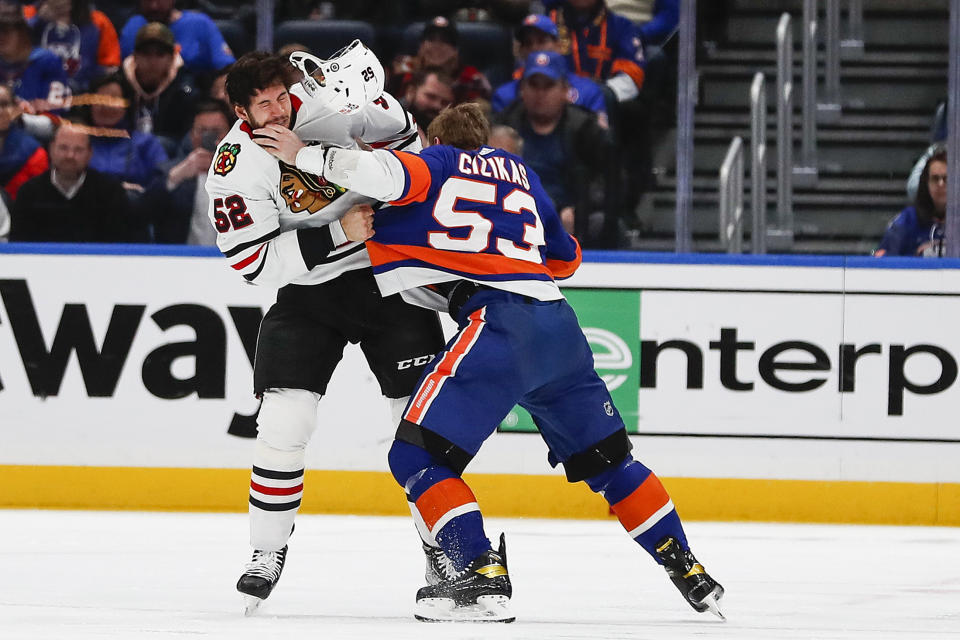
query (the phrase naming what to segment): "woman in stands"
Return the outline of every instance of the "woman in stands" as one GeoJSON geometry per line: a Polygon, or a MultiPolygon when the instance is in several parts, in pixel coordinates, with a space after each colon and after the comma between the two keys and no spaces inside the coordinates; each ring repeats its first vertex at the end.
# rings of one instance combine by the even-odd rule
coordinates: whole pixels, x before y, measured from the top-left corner
{"type": "Polygon", "coordinates": [[[914,205],[907,208],[897,215],[889,225],[874,256],[905,256],[942,257],[944,253],[944,228],[947,200],[947,153],[945,148],[941,148],[932,154],[925,167],[921,176],[914,205]]]}
{"type": "Polygon", "coordinates": [[[132,199],[144,190],[157,166],[169,159],[160,141],[151,134],[134,130],[129,107],[130,97],[124,93],[122,81],[118,72],[92,80],[90,85],[91,103],[83,114],[85,122],[90,128],[93,153],[90,163],[91,168],[111,175],[122,181],[132,199]]]}

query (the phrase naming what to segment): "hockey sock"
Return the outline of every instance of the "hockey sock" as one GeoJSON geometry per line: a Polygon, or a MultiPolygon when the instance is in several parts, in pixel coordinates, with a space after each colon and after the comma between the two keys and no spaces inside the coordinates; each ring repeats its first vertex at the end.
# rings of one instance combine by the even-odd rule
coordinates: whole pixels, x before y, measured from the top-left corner
{"type": "Polygon", "coordinates": [[[629,535],[649,553],[658,563],[662,564],[656,552],[656,544],[668,536],[673,536],[685,550],[688,546],[681,521],[668,494],[655,474],[629,455],[620,465],[586,480],[592,490],[603,495],[629,535]]]}
{"type": "Polygon", "coordinates": [[[249,497],[250,543],[253,548],[268,551],[280,550],[287,542],[293,529],[294,520],[302,499],[305,459],[305,448],[316,426],[316,409],[319,395],[305,390],[285,389],[270,389],[265,392],[258,420],[258,435],[255,447],[249,497]]]}
{"type": "Polygon", "coordinates": [[[440,464],[425,450],[405,442],[395,441],[389,456],[391,469],[396,479],[403,486],[422,537],[426,540],[425,533],[434,539],[459,571],[463,569],[475,558],[492,547],[484,532],[482,516],[474,495],[465,482],[449,468],[440,464]]]}

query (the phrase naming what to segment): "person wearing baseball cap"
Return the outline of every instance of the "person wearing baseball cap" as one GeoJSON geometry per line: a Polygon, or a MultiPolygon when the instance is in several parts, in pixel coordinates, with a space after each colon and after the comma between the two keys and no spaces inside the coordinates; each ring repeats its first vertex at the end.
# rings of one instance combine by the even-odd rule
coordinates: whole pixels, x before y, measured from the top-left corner
{"type": "Polygon", "coordinates": [[[133,96],[132,109],[135,129],[153,134],[160,138],[169,154],[175,149],[175,142],[183,138],[191,122],[183,115],[191,113],[196,93],[192,78],[186,69],[173,33],[167,25],[159,22],[150,22],[141,27],[135,35],[132,53],[123,62],[124,94],[133,96]]]}
{"type": "MultiPolygon", "coordinates": [[[[554,53],[559,52],[558,32],[557,27],[547,15],[531,14],[525,18],[515,32],[518,56],[517,61],[518,65],[514,73],[514,80],[506,83],[496,89],[491,100],[491,106],[494,113],[501,112],[518,98],[519,81],[524,75],[524,62],[532,53],[542,51],[554,53]]],[[[567,77],[568,89],[568,99],[571,103],[584,108],[596,114],[599,122],[602,126],[607,127],[606,104],[602,88],[592,80],[571,74],[565,60],[561,60],[567,77]]]]}
{"type": "Polygon", "coordinates": [[[394,95],[405,95],[415,72],[422,70],[436,70],[454,79],[454,90],[455,104],[466,101],[489,100],[492,92],[489,81],[483,73],[474,66],[461,64],[459,53],[459,33],[455,24],[444,16],[436,16],[424,25],[419,41],[417,53],[413,56],[399,56],[392,65],[392,76],[387,84],[387,91],[394,95]]]}

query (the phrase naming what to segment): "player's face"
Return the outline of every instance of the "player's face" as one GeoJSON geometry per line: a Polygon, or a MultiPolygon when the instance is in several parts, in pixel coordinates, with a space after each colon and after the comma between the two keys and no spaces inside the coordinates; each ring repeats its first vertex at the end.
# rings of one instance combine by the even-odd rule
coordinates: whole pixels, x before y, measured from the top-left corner
{"type": "Polygon", "coordinates": [[[927,182],[932,201],[937,213],[941,215],[945,212],[947,203],[947,166],[946,162],[937,161],[930,163],[928,182],[927,182]]]}
{"type": "Polygon", "coordinates": [[[236,107],[237,116],[246,121],[252,129],[261,128],[268,124],[278,124],[285,127],[289,127],[291,122],[292,110],[289,93],[283,84],[276,84],[262,90],[257,91],[251,99],[247,108],[236,107]]]}

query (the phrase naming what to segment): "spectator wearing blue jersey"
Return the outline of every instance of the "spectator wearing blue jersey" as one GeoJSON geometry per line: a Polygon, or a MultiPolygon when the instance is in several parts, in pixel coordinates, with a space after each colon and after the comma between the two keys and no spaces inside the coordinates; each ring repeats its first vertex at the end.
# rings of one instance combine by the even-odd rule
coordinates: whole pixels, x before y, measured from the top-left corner
{"type": "Polygon", "coordinates": [[[127,190],[131,200],[135,202],[138,195],[144,191],[158,166],[167,161],[168,156],[159,140],[152,134],[134,129],[129,107],[130,95],[124,93],[124,85],[121,74],[117,73],[100,77],[91,82],[90,91],[99,99],[88,108],[87,121],[91,128],[91,138],[92,154],[89,167],[119,179],[127,190]]]}
{"type": "MultiPolygon", "coordinates": [[[[519,82],[522,77],[526,59],[534,52],[539,51],[560,52],[557,27],[548,16],[532,14],[527,16],[515,33],[517,48],[517,68],[514,73],[514,79],[502,85],[495,90],[491,102],[492,110],[496,113],[502,111],[518,99],[519,82]]],[[[570,72],[567,67],[568,99],[571,103],[584,108],[596,114],[602,126],[607,126],[606,104],[603,91],[600,85],[588,78],[584,78],[570,72]]]]}
{"type": "Polygon", "coordinates": [[[549,15],[557,26],[562,54],[566,56],[575,74],[605,83],[613,92],[619,102],[629,101],[637,97],[644,84],[646,61],[638,27],[625,17],[610,11],[603,0],[543,0],[549,15]]]}
{"type": "Polygon", "coordinates": [[[665,42],[677,29],[679,24],[680,4],[679,0],[605,0],[610,10],[629,19],[639,27],[642,42],[648,53],[650,47],[662,47],[665,42]]]}
{"type": "Polygon", "coordinates": [[[75,93],[86,91],[90,81],[95,77],[114,70],[120,66],[121,58],[118,37],[114,26],[103,12],[91,9],[89,0],[44,0],[33,7],[24,7],[33,31],[34,41],[40,46],[56,54],[61,60],[69,78],[70,86],[75,93]],[[31,15],[27,14],[29,8],[31,15]]]}
{"type": "Polygon", "coordinates": [[[159,22],[168,26],[173,33],[185,66],[192,71],[199,73],[215,72],[235,62],[234,55],[213,20],[203,13],[188,10],[182,11],[174,8],[175,0],[140,0],[140,13],[131,17],[123,27],[120,38],[123,55],[127,56],[134,52],[138,31],[149,22],[159,22]]]}
{"type": "Polygon", "coordinates": [[[921,176],[915,203],[898,214],[889,225],[874,255],[879,257],[888,256],[905,256],[942,257],[944,253],[944,231],[947,201],[947,152],[942,148],[930,157],[921,176]]]}
{"type": "Polygon", "coordinates": [[[60,59],[56,54],[33,45],[30,27],[22,15],[9,15],[0,18],[0,83],[11,85],[17,97],[25,103],[24,108],[28,113],[41,113],[61,109],[69,94],[67,74],[60,59]]]}
{"type": "Polygon", "coordinates": [[[18,190],[27,180],[44,172],[48,167],[48,155],[39,142],[23,129],[20,122],[22,115],[19,104],[9,86],[0,84],[0,183],[1,191],[12,199],[16,197],[18,190]]]}
{"type": "Polygon", "coordinates": [[[539,175],[544,188],[558,211],[565,228],[576,236],[584,247],[613,248],[620,244],[619,223],[619,173],[615,165],[617,155],[608,131],[602,128],[590,113],[569,103],[566,67],[562,57],[553,52],[538,52],[529,56],[520,85],[520,99],[494,119],[517,130],[523,140],[523,159],[539,175]],[[591,196],[593,182],[602,183],[603,202],[595,203],[591,196]],[[599,216],[591,216],[597,210],[602,211],[599,216]]]}

